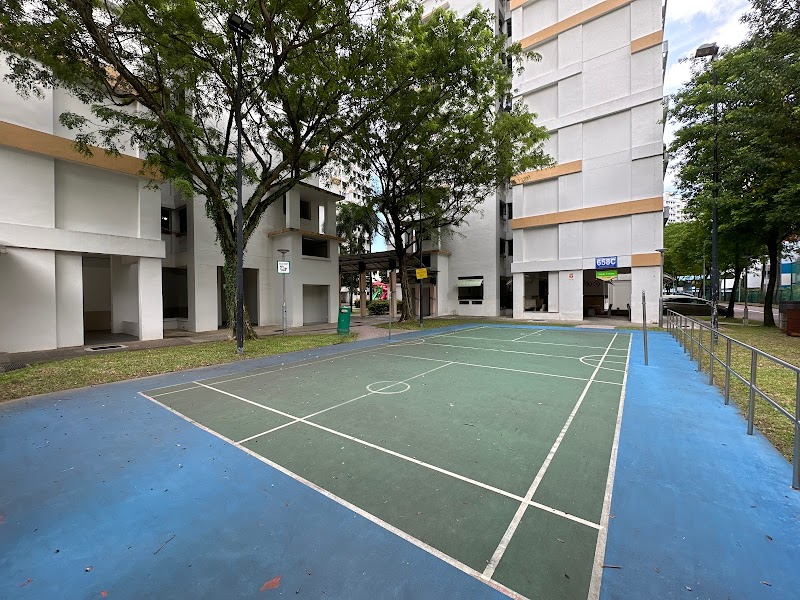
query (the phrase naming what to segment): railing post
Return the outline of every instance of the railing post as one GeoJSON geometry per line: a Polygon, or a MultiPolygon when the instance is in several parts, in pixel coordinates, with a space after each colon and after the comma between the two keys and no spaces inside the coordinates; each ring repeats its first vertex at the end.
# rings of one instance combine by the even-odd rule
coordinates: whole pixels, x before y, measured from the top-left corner
{"type": "Polygon", "coordinates": [[[751,365],[748,409],[747,424],[747,435],[753,435],[755,400],[755,390],[757,379],[757,354],[754,348],[751,351],[751,365]]]}
{"type": "Polygon", "coordinates": [[[730,401],[730,381],[731,359],[731,347],[732,343],[730,338],[727,338],[726,357],[725,385],[724,404],[728,405],[730,401]]]}
{"type": "Polygon", "coordinates": [[[713,386],[714,382],[714,369],[715,355],[714,357],[715,341],[713,334],[710,341],[709,362],[709,384],[713,386]]]}
{"type": "Polygon", "coordinates": [[[682,315],[681,318],[681,323],[683,342],[684,353],[688,353],[688,348],[687,335],[688,335],[686,323],[686,317],[682,315]]]}
{"type": "Polygon", "coordinates": [[[798,371],[796,381],[795,417],[794,436],[793,469],[793,474],[792,487],[797,490],[800,490],[800,371],[798,371]]]}
{"type": "Polygon", "coordinates": [[[690,341],[690,353],[689,351],[691,361],[694,361],[694,321],[691,322],[690,341]]]}

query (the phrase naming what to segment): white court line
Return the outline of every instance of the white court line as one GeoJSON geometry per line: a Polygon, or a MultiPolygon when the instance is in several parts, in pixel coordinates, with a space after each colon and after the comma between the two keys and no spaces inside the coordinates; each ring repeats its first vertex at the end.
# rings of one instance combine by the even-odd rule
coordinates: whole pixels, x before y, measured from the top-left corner
{"type": "MultiPolygon", "coordinates": [[[[302,419],[308,419],[363,398],[373,395],[395,386],[412,380],[447,366],[447,363],[425,372],[406,379],[402,381],[396,382],[386,386],[335,405],[305,416],[302,419]]],[[[297,419],[249,437],[238,441],[237,443],[241,444],[299,422],[301,418],[297,419]]]]}
{"type": "MultiPolygon", "coordinates": [[[[528,374],[582,381],[589,381],[584,377],[580,377],[541,372],[532,371],[505,367],[493,366],[470,363],[425,357],[400,354],[391,352],[379,352],[382,354],[420,360],[439,362],[445,362],[462,366],[474,367],[498,370],[528,374]]],[[[594,380],[595,383],[602,383],[612,385],[623,385],[620,383],[598,380],[594,380]]]]}
{"type": "MultiPolygon", "coordinates": [[[[531,500],[540,484],[578,411],[584,400],[592,383],[600,368],[598,364],[580,396],[562,429],[557,437],[524,498],[525,502],[521,503],[483,573],[484,578],[491,579],[523,517],[531,500]]],[[[604,359],[617,336],[615,333],[603,356],[604,359]]]]}
{"type": "MultiPolygon", "coordinates": [[[[536,344],[583,348],[606,350],[606,347],[589,346],[576,344],[569,344],[550,342],[539,341],[521,340],[517,341],[513,340],[493,340],[496,341],[500,341],[513,342],[523,344],[536,344]]],[[[452,335],[452,337],[467,339],[487,340],[488,338],[452,335]]],[[[624,349],[610,348],[611,351],[624,351],[624,349]]],[[[616,356],[615,354],[610,356],[616,356]]]]}
{"type": "MultiPolygon", "coordinates": [[[[297,417],[226,391],[198,382],[202,386],[220,393],[266,410],[292,419],[296,422],[302,423],[348,440],[426,468],[481,488],[543,510],[556,514],[599,530],[599,525],[571,514],[540,504],[506,491],[437,466],[355,437],[311,421],[303,417],[297,417]]],[[[437,368],[442,368],[454,363],[448,363],[437,368]]]]}
{"type": "MultiPolygon", "coordinates": [[[[620,432],[626,392],[626,385],[628,374],[628,366],[627,363],[623,380],[623,386],[619,404],[616,424],[609,466],[609,470],[605,492],[601,520],[601,528],[598,535],[589,592],[587,600],[599,600],[600,591],[607,538],[608,524],[610,517],[610,510],[617,460],[620,432]]],[[[632,336],[629,340],[628,351],[630,351],[632,336]]]]}
{"type": "MultiPolygon", "coordinates": [[[[266,371],[260,371],[256,373],[251,373],[218,381],[213,381],[212,384],[221,384],[248,378],[271,374],[285,370],[297,368],[336,360],[374,351],[386,347],[395,347],[421,344],[424,340],[416,339],[405,341],[389,344],[383,344],[360,350],[334,355],[336,356],[322,358],[314,360],[302,361],[287,365],[283,364],[275,366],[266,371]]],[[[165,392],[158,394],[152,394],[148,397],[158,397],[169,394],[196,389],[200,386],[193,385],[187,388],[165,392]]],[[[174,384],[174,385],[155,388],[149,391],[168,388],[184,384],[174,384]]],[[[433,336],[432,339],[439,336],[433,336]]]]}
{"type": "Polygon", "coordinates": [[[512,341],[512,342],[521,340],[522,339],[529,336],[541,334],[544,330],[545,329],[539,329],[527,334],[523,335],[519,337],[508,341],[512,341]]]}
{"type": "Polygon", "coordinates": [[[160,402],[142,392],[137,392],[143,397],[208,433],[237,448],[252,457],[280,472],[373,523],[434,556],[463,572],[486,584],[514,600],[528,600],[526,597],[495,581],[482,579],[480,572],[381,519],[276,463],[261,455],[247,448],[160,402]]]}
{"type": "MultiPolygon", "coordinates": [[[[599,366],[604,360],[600,359],[597,365],[592,364],[587,360],[598,360],[593,356],[586,356],[580,358],[580,362],[588,366],[593,367],[597,367],[604,370],[616,372],[624,372],[626,369],[615,369],[617,368],[599,366]]],[[[614,364],[619,364],[618,362],[614,364]]]]}
{"type": "MultiPolygon", "coordinates": [[[[458,348],[492,352],[509,353],[545,357],[569,359],[577,360],[586,364],[582,359],[600,355],[590,355],[581,357],[575,356],[555,355],[517,350],[509,350],[493,348],[486,348],[447,344],[432,342],[427,342],[427,346],[436,346],[458,348]]],[[[596,365],[588,365],[593,367],[596,365]]]]}

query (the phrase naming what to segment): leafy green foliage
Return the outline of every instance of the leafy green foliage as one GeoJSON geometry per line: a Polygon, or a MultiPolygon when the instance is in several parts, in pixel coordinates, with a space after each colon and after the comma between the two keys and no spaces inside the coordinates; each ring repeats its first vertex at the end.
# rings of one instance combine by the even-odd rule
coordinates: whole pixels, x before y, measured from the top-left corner
{"type": "MultiPolygon", "coordinates": [[[[534,124],[534,117],[520,101],[508,111],[500,110],[511,91],[512,73],[502,58],[511,58],[517,66],[522,62],[520,45],[506,46],[507,38],[492,32],[493,15],[476,9],[460,18],[449,10],[437,9],[425,20],[420,6],[399,3],[380,25],[400,32],[382,49],[388,65],[375,93],[386,98],[379,111],[359,126],[348,147],[353,160],[379,179],[379,188],[368,198],[374,229],[385,236],[396,253],[404,298],[410,297],[406,253],[415,243],[414,233],[422,229],[423,238],[443,235],[448,227],[460,225],[479,211],[480,203],[515,173],[550,164],[541,147],[547,132],[534,124]]],[[[410,306],[404,307],[403,318],[410,318],[410,306]]]]}
{"type": "Polygon", "coordinates": [[[713,139],[716,130],[718,140],[720,173],[719,204],[720,234],[732,236],[734,248],[738,242],[739,255],[755,253],[754,248],[766,246],[771,268],[770,281],[765,300],[765,324],[774,325],[771,308],[775,282],[779,276],[779,252],[783,242],[797,235],[800,224],[800,127],[800,32],[797,27],[797,18],[784,22],[780,17],[785,11],[776,4],[765,0],[757,2],[754,11],[746,17],[752,27],[751,37],[739,46],[729,50],[709,69],[696,71],[689,83],[676,94],[671,115],[680,125],[672,146],[681,194],[689,200],[689,212],[707,219],[712,207],[713,139]],[[714,101],[718,104],[720,119],[715,129],[712,118],[714,101]],[[713,84],[713,69],[718,74],[717,86],[713,84]]]}

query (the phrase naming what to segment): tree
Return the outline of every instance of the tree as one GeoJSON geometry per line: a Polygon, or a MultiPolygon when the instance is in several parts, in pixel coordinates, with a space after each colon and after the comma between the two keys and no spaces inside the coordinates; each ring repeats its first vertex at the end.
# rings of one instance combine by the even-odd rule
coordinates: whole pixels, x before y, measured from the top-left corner
{"type": "MultiPolygon", "coordinates": [[[[537,126],[522,101],[511,106],[510,97],[512,72],[506,60],[521,64],[520,45],[505,46],[508,38],[492,33],[493,16],[476,8],[461,19],[448,10],[437,9],[425,20],[421,8],[410,6],[387,17],[388,21],[396,20],[402,32],[384,50],[391,59],[380,83],[382,97],[404,81],[412,80],[416,83],[391,96],[374,116],[359,127],[349,147],[353,160],[376,177],[380,183],[368,199],[375,229],[384,236],[395,253],[401,276],[402,298],[410,298],[408,251],[422,238],[444,235],[446,228],[463,225],[468,217],[478,214],[483,199],[517,172],[550,164],[541,147],[547,131],[537,126]]],[[[404,301],[401,319],[411,318],[411,304],[404,301]]]]}
{"type": "MultiPolygon", "coordinates": [[[[715,62],[719,83],[714,87],[709,70],[695,72],[691,80],[675,95],[672,116],[680,125],[671,149],[677,160],[678,186],[695,215],[711,211],[713,128],[711,121],[711,106],[715,97],[719,103],[721,117],[718,127],[720,167],[720,230],[727,226],[747,244],[765,245],[769,259],[770,275],[765,297],[765,325],[774,326],[772,307],[776,282],[779,277],[779,251],[784,241],[797,233],[800,222],[800,138],[800,38],[797,29],[771,28],[754,27],[751,37],[715,62]]],[[[747,17],[758,20],[756,14],[747,17]]]]}
{"type": "MultiPolygon", "coordinates": [[[[342,140],[381,104],[374,81],[386,67],[382,47],[392,36],[392,20],[384,20],[380,32],[368,15],[380,15],[389,5],[388,0],[260,1],[239,5],[223,0],[116,0],[112,3],[83,0],[0,0],[0,46],[10,67],[9,78],[21,94],[39,93],[45,87],[63,87],[91,107],[92,117],[66,113],[59,116],[64,125],[79,130],[75,146],[88,155],[95,144],[112,153],[121,151],[127,137],[146,159],[146,166],[156,168],[188,197],[203,196],[223,254],[229,322],[233,325],[236,239],[232,210],[236,196],[236,152],[233,107],[236,97],[236,71],[230,33],[225,24],[231,11],[238,11],[256,27],[243,52],[244,81],[242,138],[245,151],[244,177],[250,194],[244,198],[243,243],[245,247],[266,209],[296,183],[321,169],[338,149],[342,140]]],[[[391,94],[394,89],[381,85],[380,92],[391,94]]],[[[401,87],[409,83],[395,78],[394,85],[401,87]]],[[[254,335],[247,318],[248,337],[254,335]]]]}
{"type": "MultiPolygon", "coordinates": [[[[345,239],[344,243],[340,244],[340,254],[363,254],[369,252],[375,233],[374,222],[369,207],[351,202],[345,202],[338,205],[336,227],[338,236],[345,239]]],[[[351,306],[354,293],[359,286],[359,276],[355,274],[344,274],[342,277],[344,285],[349,288],[351,306]]]]}

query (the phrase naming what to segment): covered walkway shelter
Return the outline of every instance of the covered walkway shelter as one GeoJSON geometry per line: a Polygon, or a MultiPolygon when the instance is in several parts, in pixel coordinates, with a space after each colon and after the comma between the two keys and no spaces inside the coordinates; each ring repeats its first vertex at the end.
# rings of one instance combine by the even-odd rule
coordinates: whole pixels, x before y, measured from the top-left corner
{"type": "MultiPolygon", "coordinates": [[[[396,299],[397,277],[397,263],[394,251],[384,251],[371,253],[344,255],[339,256],[340,289],[343,275],[359,275],[359,281],[358,286],[360,298],[359,307],[361,316],[366,316],[367,312],[366,272],[389,272],[389,282],[390,298],[396,299]]],[[[406,258],[410,276],[414,278],[414,270],[424,264],[420,259],[418,255],[408,254],[406,258]]],[[[396,303],[390,302],[389,310],[392,317],[397,317],[397,310],[396,303]]]]}

